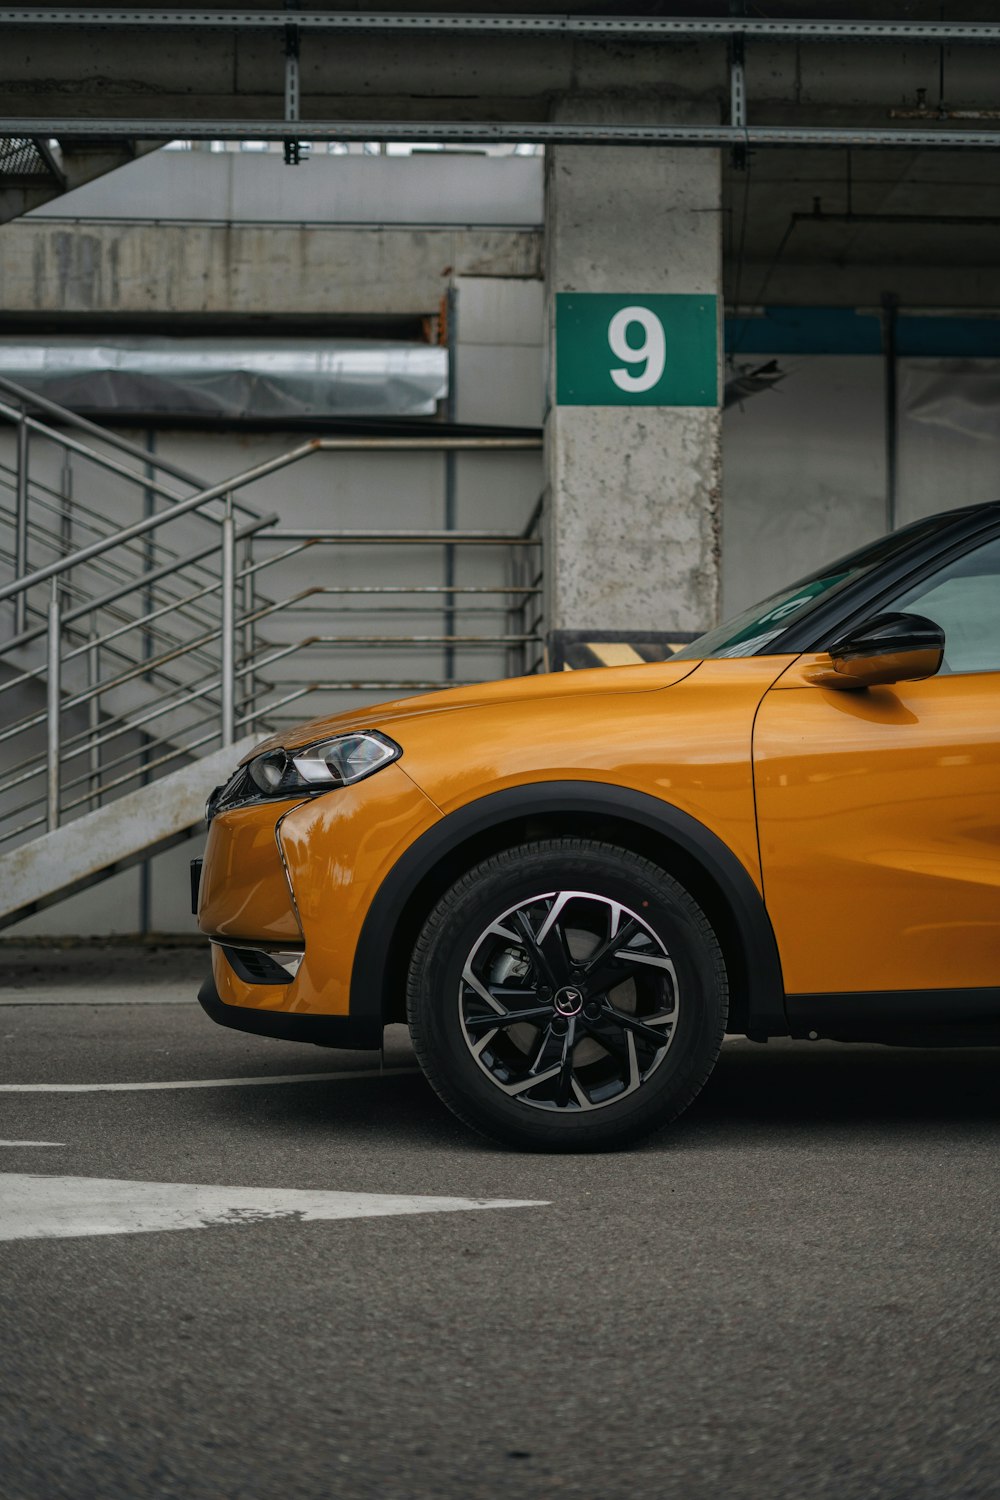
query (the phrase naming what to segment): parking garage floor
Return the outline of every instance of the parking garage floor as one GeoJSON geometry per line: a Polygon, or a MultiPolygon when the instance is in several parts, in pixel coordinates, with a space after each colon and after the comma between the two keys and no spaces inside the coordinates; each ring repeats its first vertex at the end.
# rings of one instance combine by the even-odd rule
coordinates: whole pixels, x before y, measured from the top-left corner
{"type": "Polygon", "coordinates": [[[403,1029],[390,1032],[385,1059],[266,1041],[215,1028],[191,1000],[206,960],[192,949],[6,949],[1,950],[0,1242],[3,1354],[0,1364],[0,1488],[5,1500],[233,1497],[237,1500],[534,1496],[759,1500],[931,1500],[1000,1496],[1000,1381],[996,1289],[1000,1051],[894,1051],[873,1047],[729,1041],[711,1085],[674,1130],[624,1155],[571,1158],[515,1155],[474,1137],[450,1117],[415,1071],[403,1029]]]}

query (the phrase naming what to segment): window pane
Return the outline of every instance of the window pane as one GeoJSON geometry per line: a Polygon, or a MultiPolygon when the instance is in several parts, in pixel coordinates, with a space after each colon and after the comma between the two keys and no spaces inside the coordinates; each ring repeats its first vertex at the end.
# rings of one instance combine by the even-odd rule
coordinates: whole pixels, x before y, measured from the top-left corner
{"type": "Polygon", "coordinates": [[[945,656],[941,671],[956,673],[1000,670],[1000,537],[945,565],[940,572],[910,589],[892,603],[891,608],[923,615],[940,625],[945,633],[945,656]]]}
{"type": "Polygon", "coordinates": [[[953,515],[945,514],[921,520],[875,541],[780,591],[705,634],[676,654],[676,659],[701,659],[707,657],[748,656],[760,653],[790,625],[805,615],[825,595],[889,559],[901,550],[952,523],[953,515]]]}

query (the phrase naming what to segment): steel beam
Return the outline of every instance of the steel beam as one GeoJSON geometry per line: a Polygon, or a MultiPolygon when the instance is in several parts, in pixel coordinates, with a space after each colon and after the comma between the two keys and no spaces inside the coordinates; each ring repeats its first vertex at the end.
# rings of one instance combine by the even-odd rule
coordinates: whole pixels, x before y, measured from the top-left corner
{"type": "MultiPolygon", "coordinates": [[[[730,18],[678,18],[611,16],[391,13],[296,11],[293,24],[304,29],[368,32],[426,32],[459,34],[552,35],[643,40],[726,39],[735,36],[795,41],[851,41],[900,40],[938,45],[962,43],[993,44],[1000,42],[1000,23],[919,22],[884,20],[771,20],[752,17],[730,18]]],[[[290,24],[288,10],[245,10],[182,8],[155,10],[95,7],[33,7],[0,8],[0,25],[60,26],[190,27],[278,29],[290,24]]]]}
{"type": "Polygon", "coordinates": [[[0,119],[0,136],[21,136],[42,130],[59,139],[125,136],[149,140],[198,139],[241,140],[281,140],[290,137],[316,141],[369,141],[485,144],[524,143],[547,145],[717,147],[745,144],[749,147],[838,147],[893,149],[996,149],[1000,144],[1000,129],[981,131],[868,127],[747,126],[739,129],[729,125],[606,125],[590,123],[503,122],[308,120],[216,120],[100,119],[79,117],[52,119],[0,119]]]}

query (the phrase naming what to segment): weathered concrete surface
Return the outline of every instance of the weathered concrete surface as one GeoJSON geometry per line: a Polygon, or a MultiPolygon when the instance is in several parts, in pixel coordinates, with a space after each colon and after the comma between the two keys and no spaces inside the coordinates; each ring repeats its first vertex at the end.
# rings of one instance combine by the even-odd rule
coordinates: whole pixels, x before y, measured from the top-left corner
{"type": "MultiPolygon", "coordinates": [[[[565,35],[528,35],[359,32],[347,35],[308,29],[301,36],[301,101],[303,119],[537,118],[552,97],[574,92],[661,90],[673,100],[727,96],[726,42],[634,42],[565,35]]],[[[279,118],[283,96],[282,38],[278,29],[180,27],[144,33],[137,29],[64,26],[56,30],[20,26],[8,28],[0,64],[0,84],[10,114],[40,117],[142,113],[165,119],[279,118]]],[[[827,42],[812,46],[757,40],[748,48],[749,99],[759,105],[784,104],[799,117],[853,106],[868,121],[884,123],[887,104],[938,87],[938,58],[933,47],[869,40],[862,46],[827,42]]],[[[951,107],[980,107],[991,98],[995,63],[990,48],[949,48],[947,94],[951,107]]],[[[909,0],[905,19],[940,19],[938,3],[909,0]]],[[[966,0],[962,16],[992,20],[996,10],[989,0],[966,0]]],[[[805,16],[828,14],[828,8],[811,3],[795,8],[805,16]]],[[[498,12],[491,4],[462,4],[462,12],[498,12]]],[[[560,11],[593,12],[592,5],[566,2],[560,11]]]]}
{"type": "Polygon", "coordinates": [[[718,526],[720,415],[716,408],[610,408],[554,407],[545,431],[552,456],[548,572],[554,628],[700,630],[713,622],[719,592],[718,526]]]}
{"type": "Polygon", "coordinates": [[[410,314],[437,311],[450,272],[463,276],[540,277],[541,236],[535,231],[454,229],[431,230],[241,225],[60,224],[31,220],[6,233],[0,267],[0,304],[6,312],[295,314],[322,313],[410,314]]]}
{"type": "MultiPolygon", "coordinates": [[[[548,520],[547,585],[551,627],[567,629],[700,629],[714,623],[719,595],[720,414],[717,408],[554,406],[554,366],[550,367],[547,427],[548,520]]],[[[550,347],[554,339],[555,293],[567,291],[589,292],[721,294],[720,171],[718,153],[607,148],[551,150],[547,159],[546,282],[550,347]]],[[[605,118],[621,118],[620,106],[611,101],[603,107],[605,118]]],[[[561,112],[569,117],[583,107],[566,100],[561,112]]]]}
{"type": "Polygon", "coordinates": [[[16,913],[61,891],[67,891],[146,850],[150,850],[201,822],[206,797],[215,784],[227,778],[241,756],[251,749],[260,736],[254,734],[162,778],[152,787],[139,789],[0,857],[0,925],[7,925],[16,913]]]}

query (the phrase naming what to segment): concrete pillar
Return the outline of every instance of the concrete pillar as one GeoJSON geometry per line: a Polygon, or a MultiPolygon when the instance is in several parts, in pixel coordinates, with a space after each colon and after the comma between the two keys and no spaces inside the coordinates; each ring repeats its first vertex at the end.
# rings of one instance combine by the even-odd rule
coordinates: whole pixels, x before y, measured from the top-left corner
{"type": "MultiPolygon", "coordinates": [[[[549,351],[547,386],[546,451],[548,502],[547,597],[550,629],[701,630],[717,622],[720,569],[719,538],[721,402],[721,166],[718,152],[707,149],[561,147],[548,152],[546,194],[546,290],[549,351]],[[643,345],[647,357],[629,359],[643,345]]],[[[595,108],[564,103],[557,115],[564,119],[595,118],[595,108]]],[[[606,106],[603,119],[628,122],[617,106],[606,106]]]]}

